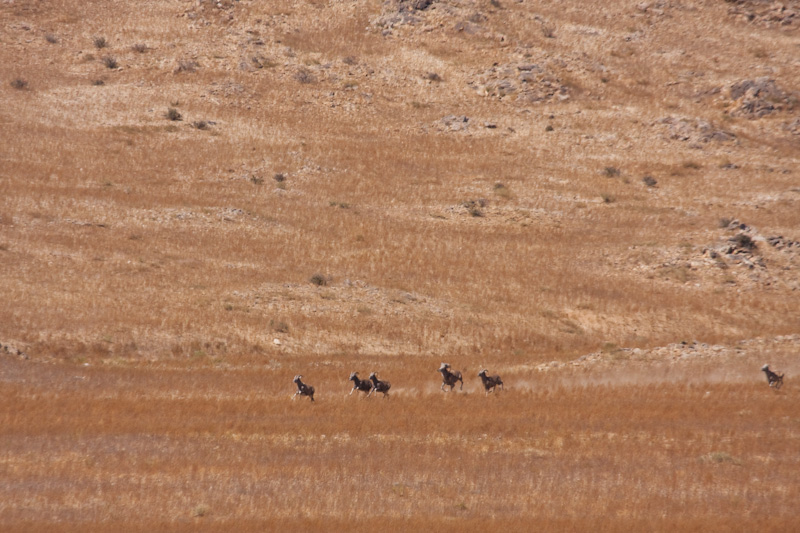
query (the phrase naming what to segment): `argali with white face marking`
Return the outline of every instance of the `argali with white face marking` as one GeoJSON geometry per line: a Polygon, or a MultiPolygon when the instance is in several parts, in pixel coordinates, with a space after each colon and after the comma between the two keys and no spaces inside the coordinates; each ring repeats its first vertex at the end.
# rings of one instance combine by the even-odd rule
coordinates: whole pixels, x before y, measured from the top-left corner
{"type": "Polygon", "coordinates": [[[296,375],[292,381],[298,386],[298,390],[293,396],[293,400],[297,395],[304,396],[308,396],[313,403],[314,401],[314,394],[315,390],[313,386],[308,385],[302,382],[302,375],[296,375]]]}
{"type": "Polygon", "coordinates": [[[349,378],[354,384],[350,392],[350,396],[356,390],[366,393],[367,397],[371,392],[373,387],[372,383],[368,380],[361,380],[358,376],[358,372],[352,372],[349,378]]]}
{"type": "Polygon", "coordinates": [[[502,391],[503,389],[503,382],[499,375],[489,376],[487,374],[487,369],[483,369],[477,374],[481,379],[486,391],[485,393],[487,397],[489,392],[494,392],[498,385],[502,391]]]}
{"type": "Polygon", "coordinates": [[[463,390],[463,382],[462,375],[460,371],[456,371],[454,372],[450,370],[450,364],[442,362],[440,367],[438,371],[442,374],[443,380],[441,390],[447,392],[444,388],[446,385],[450,387],[451,392],[454,388],[456,382],[460,382],[460,390],[463,390]]]}
{"type": "Polygon", "coordinates": [[[369,396],[374,392],[380,392],[384,394],[384,398],[388,398],[388,393],[391,386],[390,382],[386,381],[382,381],[378,379],[376,373],[372,372],[369,377],[372,382],[372,389],[367,396],[369,396]]]}
{"type": "Polygon", "coordinates": [[[768,364],[765,364],[761,370],[765,373],[769,386],[770,387],[776,390],[780,389],[783,384],[783,380],[784,374],[779,374],[771,370],[770,369],[768,364]]]}

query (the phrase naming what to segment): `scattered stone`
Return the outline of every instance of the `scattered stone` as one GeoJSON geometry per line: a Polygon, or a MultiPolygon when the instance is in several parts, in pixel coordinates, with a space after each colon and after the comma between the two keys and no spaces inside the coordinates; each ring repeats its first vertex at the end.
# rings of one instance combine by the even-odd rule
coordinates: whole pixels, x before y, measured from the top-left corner
{"type": "Polygon", "coordinates": [[[543,102],[554,100],[562,101],[570,98],[569,88],[562,83],[559,78],[536,64],[524,63],[518,64],[495,65],[476,75],[474,80],[468,84],[481,96],[505,99],[513,95],[516,102],[523,104],[543,102]]]}
{"type": "Polygon", "coordinates": [[[736,139],[735,134],[718,129],[711,123],[702,119],[696,119],[672,117],[666,117],[656,121],[656,124],[663,125],[667,127],[669,138],[675,140],[686,142],[701,143],[708,143],[712,141],[719,142],[729,142],[736,139]]]}
{"type": "Polygon", "coordinates": [[[463,131],[468,128],[469,118],[463,115],[458,116],[456,115],[449,115],[440,119],[440,123],[448,129],[452,131],[463,131]]]}
{"type": "Polygon", "coordinates": [[[732,84],[728,89],[729,98],[737,104],[731,111],[731,116],[742,116],[752,119],[760,118],[766,115],[789,108],[793,107],[793,99],[778,87],[775,81],[765,76],[754,80],[745,80],[732,84]]]}
{"type": "Polygon", "coordinates": [[[28,361],[29,357],[25,352],[14,346],[10,344],[0,343],[0,352],[11,355],[20,357],[28,361]]]}
{"type": "Polygon", "coordinates": [[[730,15],[744,22],[770,28],[777,28],[789,30],[796,29],[800,23],[800,3],[795,0],[790,0],[783,2],[774,2],[767,0],[726,0],[728,4],[732,4],[728,11],[730,15]]]}

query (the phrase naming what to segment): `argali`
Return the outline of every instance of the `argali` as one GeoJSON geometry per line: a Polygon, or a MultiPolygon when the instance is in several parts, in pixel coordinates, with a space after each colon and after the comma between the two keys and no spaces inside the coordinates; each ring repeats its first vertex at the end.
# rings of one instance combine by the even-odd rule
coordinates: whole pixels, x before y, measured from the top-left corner
{"type": "Polygon", "coordinates": [[[486,391],[486,396],[490,392],[494,392],[498,385],[502,391],[503,389],[503,382],[499,375],[489,376],[487,374],[487,369],[483,369],[477,374],[481,379],[486,391]]]}
{"type": "Polygon", "coordinates": [[[304,396],[308,396],[313,403],[314,401],[314,394],[315,390],[313,386],[308,385],[302,382],[302,375],[296,375],[292,381],[297,385],[298,389],[293,397],[293,400],[297,395],[304,396]]]}
{"type": "Polygon", "coordinates": [[[369,377],[372,382],[372,389],[367,396],[370,396],[374,391],[380,392],[384,394],[384,398],[388,397],[388,393],[391,386],[390,382],[386,381],[382,381],[378,379],[376,373],[372,372],[369,377]]]}
{"type": "Polygon", "coordinates": [[[784,374],[779,374],[771,370],[770,369],[768,364],[765,364],[761,369],[766,375],[767,380],[770,387],[776,390],[780,389],[783,384],[783,380],[784,374]]]}
{"type": "Polygon", "coordinates": [[[463,382],[462,375],[460,371],[456,371],[454,372],[450,370],[450,365],[443,362],[440,367],[438,371],[442,374],[443,380],[441,387],[441,390],[447,392],[444,388],[446,385],[450,387],[451,392],[454,388],[456,382],[460,382],[460,390],[463,390],[463,382]]]}
{"type": "Polygon", "coordinates": [[[368,380],[361,380],[358,376],[358,372],[352,372],[349,378],[354,384],[350,392],[350,396],[356,390],[366,393],[367,397],[371,392],[373,387],[371,382],[368,380]]]}

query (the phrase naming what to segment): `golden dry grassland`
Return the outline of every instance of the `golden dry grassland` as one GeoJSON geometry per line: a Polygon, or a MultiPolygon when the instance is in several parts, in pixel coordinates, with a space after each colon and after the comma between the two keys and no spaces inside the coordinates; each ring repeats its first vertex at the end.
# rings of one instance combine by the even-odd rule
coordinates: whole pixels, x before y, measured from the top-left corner
{"type": "Polygon", "coordinates": [[[504,0],[188,1],[100,2],[7,0],[0,10],[0,530],[40,531],[359,529],[368,523],[389,531],[444,530],[791,530],[798,518],[798,400],[793,378],[800,369],[800,66],[797,43],[800,6],[792,0],[781,9],[759,2],[537,2],[504,0]],[[348,397],[353,370],[392,381],[391,399],[348,397]],[[441,393],[436,369],[443,360],[465,372],[464,392],[441,393]],[[502,375],[508,390],[485,397],[476,374],[482,367],[502,375]],[[758,368],[765,362],[786,373],[786,387],[771,392],[758,368]],[[317,388],[317,401],[291,400],[297,373],[317,388]]]}

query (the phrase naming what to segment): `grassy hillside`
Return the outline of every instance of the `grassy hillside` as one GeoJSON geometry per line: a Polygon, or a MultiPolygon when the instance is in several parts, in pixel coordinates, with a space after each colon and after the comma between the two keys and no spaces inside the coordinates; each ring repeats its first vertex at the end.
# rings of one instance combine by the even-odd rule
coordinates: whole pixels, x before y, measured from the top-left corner
{"type": "Polygon", "coordinates": [[[788,475],[798,459],[790,444],[800,428],[791,378],[800,368],[800,71],[798,2],[610,2],[486,0],[288,1],[40,2],[13,0],[0,4],[0,385],[5,400],[0,415],[9,438],[0,448],[0,522],[4,529],[198,527],[260,529],[292,524],[344,530],[375,513],[399,531],[431,526],[479,529],[496,520],[548,529],[727,529],[745,524],[761,528],[768,513],[789,524],[800,485],[788,475]],[[346,398],[353,370],[378,372],[393,383],[392,400],[346,398]],[[465,393],[443,395],[436,369],[443,360],[465,372],[465,393]],[[502,375],[509,389],[486,399],[475,374],[483,367],[502,375]],[[773,395],[758,369],[766,362],[787,373],[787,387],[773,395]],[[318,388],[318,402],[288,401],[299,373],[318,388]]]}

